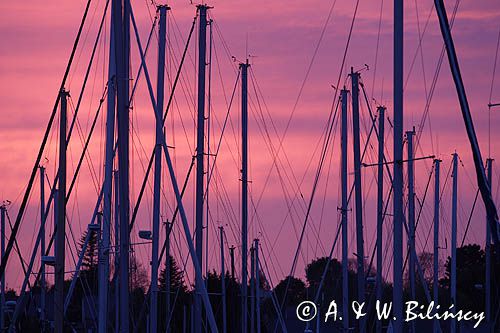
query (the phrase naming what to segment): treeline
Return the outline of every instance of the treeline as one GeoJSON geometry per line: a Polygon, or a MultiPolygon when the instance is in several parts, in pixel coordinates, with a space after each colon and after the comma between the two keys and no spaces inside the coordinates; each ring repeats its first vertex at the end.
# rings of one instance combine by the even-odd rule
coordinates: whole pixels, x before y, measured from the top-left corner
{"type": "MultiPolygon", "coordinates": [[[[317,297],[317,302],[320,315],[325,313],[331,300],[335,300],[341,310],[342,305],[342,263],[337,260],[324,257],[312,260],[306,267],[304,278],[287,277],[277,283],[273,288],[263,272],[259,272],[260,290],[261,332],[274,332],[277,326],[279,332],[280,318],[285,321],[289,332],[294,332],[294,327],[304,330],[304,324],[297,319],[295,313],[296,306],[304,300],[313,300],[317,297]],[[321,281],[326,265],[328,266],[321,290],[318,292],[321,281]]],[[[96,235],[92,235],[86,250],[82,266],[65,318],[68,331],[74,330],[79,331],[94,329],[97,322],[98,296],[98,248],[96,235]]],[[[485,254],[479,245],[467,245],[457,249],[457,303],[460,308],[477,312],[484,310],[485,254]]],[[[170,256],[170,294],[171,320],[169,326],[172,332],[189,332],[193,318],[193,286],[188,286],[182,265],[170,256]]],[[[130,308],[131,327],[137,328],[138,333],[146,331],[149,311],[149,283],[148,270],[131,255],[130,308]]],[[[225,275],[227,323],[228,332],[237,332],[241,330],[241,313],[240,282],[227,271],[225,275]]],[[[41,331],[43,327],[50,328],[50,320],[44,323],[40,323],[40,286],[34,286],[31,290],[29,302],[19,321],[18,331],[41,331]]],[[[208,293],[218,327],[222,327],[222,318],[221,275],[213,270],[205,278],[208,293]]],[[[159,276],[160,288],[158,319],[159,330],[164,332],[167,325],[166,271],[164,266],[159,276]]],[[[450,257],[444,264],[440,263],[439,302],[443,307],[449,305],[450,267],[450,257]]],[[[433,271],[433,258],[431,253],[420,253],[419,260],[426,286],[432,295],[433,271]]],[[[367,308],[374,308],[376,268],[367,264],[365,269],[366,275],[366,294],[367,308]]],[[[114,328],[116,302],[114,273],[112,268],[108,302],[108,325],[114,328]]],[[[356,263],[350,260],[347,264],[349,277],[349,302],[358,299],[357,290],[356,263]]],[[[498,278],[500,274],[500,266],[493,259],[492,270],[492,305],[494,310],[498,308],[498,278]]],[[[53,319],[53,285],[47,288],[46,318],[53,319]]],[[[417,276],[417,289],[416,300],[423,304],[428,304],[421,279],[417,276]]],[[[384,280],[382,302],[390,302],[392,297],[392,285],[384,280]]],[[[408,277],[405,277],[404,299],[410,300],[408,277]]],[[[249,315],[249,326],[253,314],[251,305],[257,300],[251,296],[248,303],[249,315]]],[[[337,327],[341,322],[321,323],[322,329],[337,327]]],[[[370,325],[376,325],[373,312],[366,322],[370,325]]],[[[69,291],[71,280],[66,280],[65,285],[65,295],[69,291]]],[[[252,295],[253,280],[249,282],[247,294],[252,295]]],[[[205,314],[202,316],[204,328],[208,327],[205,314]]],[[[16,297],[11,290],[8,299],[13,301],[16,297]]],[[[392,271],[383,271],[384,275],[392,276],[392,271]]],[[[80,244],[82,246],[86,235],[83,235],[80,244]]]]}

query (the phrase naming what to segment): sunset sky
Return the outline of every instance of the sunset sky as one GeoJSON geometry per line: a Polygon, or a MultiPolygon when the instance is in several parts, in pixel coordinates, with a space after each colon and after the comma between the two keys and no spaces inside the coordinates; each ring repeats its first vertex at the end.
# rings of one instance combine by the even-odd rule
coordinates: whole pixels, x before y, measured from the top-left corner
{"type": "MultiPolygon", "coordinates": [[[[211,153],[215,151],[237,74],[237,64],[250,55],[251,73],[249,81],[250,117],[249,123],[251,198],[249,239],[261,238],[264,256],[270,267],[269,274],[274,284],[289,273],[319,160],[324,131],[334,100],[343,58],[356,1],[319,0],[297,1],[214,1],[210,13],[213,23],[211,153]],[[272,150],[276,151],[284,137],[277,161],[279,171],[274,167],[272,150]]],[[[29,1],[0,3],[0,183],[0,199],[13,201],[8,210],[13,223],[17,214],[87,1],[29,1]]],[[[463,235],[477,187],[470,149],[447,59],[442,64],[424,128],[419,128],[443,45],[433,1],[405,1],[405,78],[404,128],[422,130],[422,138],[416,156],[435,155],[443,160],[441,186],[445,186],[442,202],[442,242],[450,241],[451,180],[445,181],[455,149],[462,160],[459,169],[459,242],[463,235]]],[[[494,0],[462,0],[452,31],[483,157],[497,158],[500,147],[500,108],[491,108],[491,145],[488,144],[488,102],[500,102],[500,68],[493,74],[500,24],[500,4],[494,0]]],[[[374,113],[378,104],[387,106],[387,131],[392,123],[392,2],[385,0],[360,0],[345,63],[338,88],[345,84],[350,91],[348,71],[369,66],[360,73],[374,113]]],[[[209,250],[209,268],[219,267],[217,226],[225,225],[228,246],[239,244],[240,207],[239,200],[240,91],[238,86],[210,189],[209,250]]],[[[296,275],[303,277],[304,262],[328,254],[337,230],[340,187],[340,126],[336,126],[332,143],[316,194],[296,275]]],[[[196,85],[195,66],[197,52],[194,33],[167,125],[167,142],[172,145],[178,184],[183,183],[194,150],[195,138],[196,85]]],[[[90,220],[103,178],[105,108],[101,112],[89,153],[68,206],[68,215],[72,228],[67,265],[74,267],[71,250],[76,257],[73,235],[77,242],[90,220]]],[[[109,56],[109,10],[78,117],[78,122],[68,152],[68,176],[72,175],[107,81],[107,63],[109,56]]],[[[131,203],[135,202],[154,141],[154,119],[145,79],[141,74],[131,114],[133,133],[131,139],[131,203]]],[[[171,2],[168,20],[167,97],[196,9],[188,0],[171,2]]],[[[94,0],[91,6],[80,44],[66,86],[71,94],[71,115],[76,104],[104,8],[105,0],[94,0]]],[[[365,253],[371,254],[375,239],[376,189],[375,168],[363,169],[365,233],[365,253]]],[[[39,225],[39,184],[37,179],[18,238],[24,259],[29,258],[39,225]]],[[[144,49],[156,8],[150,0],[131,0],[144,49]]],[[[428,191],[417,236],[417,251],[432,251],[432,244],[425,242],[432,224],[432,190],[428,191]]],[[[483,205],[479,200],[466,241],[484,245],[485,215],[483,205]]],[[[132,242],[138,241],[137,231],[151,228],[152,187],[148,187],[139,215],[136,231],[132,233],[132,242]]],[[[48,177],[53,184],[57,157],[57,126],[53,126],[45,154],[48,177]]],[[[422,201],[433,160],[416,162],[416,197],[422,201]]],[[[162,218],[170,220],[175,203],[164,162],[162,218]]],[[[23,275],[16,255],[13,251],[7,270],[7,282],[10,287],[19,287],[23,275]]],[[[153,37],[147,60],[152,83],[156,90],[157,38],[153,37]]],[[[178,227],[175,232],[174,254],[179,261],[186,259],[185,238],[178,227]]],[[[134,84],[140,61],[136,40],[132,30],[131,69],[134,84]]],[[[191,177],[184,203],[192,223],[194,177],[191,177]]],[[[362,98],[362,145],[371,125],[366,104],[362,98]]],[[[147,268],[149,245],[136,245],[134,251],[147,268]]],[[[376,138],[372,136],[366,160],[370,164],[376,157],[376,138]]],[[[492,191],[494,199],[498,201],[499,173],[494,171],[492,191]]],[[[392,160],[392,132],[386,132],[386,152],[392,160]]],[[[385,231],[389,240],[392,219],[388,216],[385,231]]],[[[447,0],[449,18],[456,1],[447,0]]],[[[445,249],[440,255],[443,262],[449,254],[445,249]]],[[[390,269],[390,250],[384,272],[390,269]]],[[[333,254],[340,256],[340,240],[333,254]]],[[[350,235],[352,245],[355,234],[353,229],[350,235]]],[[[384,187],[389,188],[388,175],[384,187]]]]}

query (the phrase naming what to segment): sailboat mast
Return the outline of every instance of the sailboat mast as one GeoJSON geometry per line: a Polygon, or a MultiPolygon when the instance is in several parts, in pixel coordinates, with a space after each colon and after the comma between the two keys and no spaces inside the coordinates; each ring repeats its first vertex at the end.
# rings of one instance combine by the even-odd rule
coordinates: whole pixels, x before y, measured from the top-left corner
{"type": "Polygon", "coordinates": [[[103,189],[103,216],[102,235],[99,248],[100,256],[98,275],[98,304],[99,308],[98,319],[98,333],[107,333],[107,321],[108,315],[107,311],[109,282],[109,261],[111,214],[112,196],[113,164],[115,136],[114,138],[115,126],[116,88],[115,84],[116,78],[115,51],[114,46],[114,38],[113,15],[111,15],[108,75],[107,109],[106,120],[106,132],[104,178],[103,189]]]}
{"type": "Polygon", "coordinates": [[[347,184],[348,150],[347,121],[347,99],[348,91],[344,88],[341,92],[341,100],[342,104],[341,109],[341,184],[341,194],[342,198],[341,209],[342,244],[342,305],[343,313],[342,317],[343,325],[343,332],[346,333],[349,331],[349,298],[348,263],[348,232],[347,217],[348,203],[347,184]]]}
{"type": "Polygon", "coordinates": [[[70,95],[63,88],[60,93],[61,104],[60,115],[59,142],[59,170],[58,174],[59,184],[59,188],[57,194],[57,225],[55,249],[55,281],[54,304],[54,311],[55,333],[63,333],[64,329],[64,281],[65,259],[65,227],[66,205],[66,147],[67,143],[66,138],[67,116],[67,97],[70,95]]]}
{"type": "MultiPolygon", "coordinates": [[[[2,275],[0,282],[0,330],[3,330],[5,325],[5,275],[2,275]]],[[[5,229],[6,209],[5,205],[0,205],[0,238],[1,236],[0,245],[0,253],[3,258],[5,251],[5,229]]]]}
{"type": "Polygon", "coordinates": [[[234,281],[235,277],[235,266],[234,253],[235,247],[233,246],[232,245],[229,249],[230,253],[230,257],[231,271],[231,277],[234,281]]]}
{"type": "MultiPolygon", "coordinates": [[[[385,126],[385,107],[379,105],[378,110],[379,123],[378,128],[378,156],[377,177],[378,181],[377,196],[377,236],[376,240],[377,244],[377,265],[376,288],[376,299],[382,302],[383,290],[383,280],[382,276],[383,264],[383,231],[384,209],[383,205],[384,183],[383,185],[384,177],[384,142],[385,136],[384,132],[385,126]]],[[[376,322],[376,333],[382,333],[382,322],[378,319],[376,322]]]]}
{"type": "Polygon", "coordinates": [[[245,63],[240,63],[241,75],[241,85],[242,89],[241,106],[242,117],[241,115],[242,133],[242,170],[241,168],[242,176],[242,225],[241,229],[242,237],[241,243],[242,243],[241,257],[242,263],[241,288],[242,310],[242,327],[241,332],[246,333],[248,328],[248,321],[247,284],[247,263],[248,241],[248,112],[247,89],[247,76],[249,64],[247,59],[245,63]]]}
{"type": "MultiPolygon", "coordinates": [[[[434,163],[435,172],[434,191],[434,243],[433,266],[433,299],[435,305],[439,304],[439,231],[440,213],[439,209],[440,195],[440,160],[435,158],[434,163]]],[[[439,319],[434,319],[433,332],[435,333],[439,333],[440,329],[439,319]]]]}
{"type": "Polygon", "coordinates": [[[496,247],[497,253],[500,252],[500,248],[498,214],[496,206],[491,193],[491,189],[488,185],[487,179],[479,145],[475,130],[465,89],[460,70],[449,23],[447,18],[446,9],[443,0],[434,0],[435,5],[440,24],[441,31],[446,48],[450,67],[458,97],[472,152],[478,186],[486,209],[488,221],[490,228],[492,240],[496,247]]]}
{"type": "MultiPolygon", "coordinates": [[[[352,89],[351,93],[352,101],[353,142],[354,175],[355,193],[355,213],[356,223],[357,263],[357,298],[358,302],[363,303],[365,298],[365,285],[364,262],[364,248],[363,225],[363,212],[361,174],[360,140],[360,125],[359,102],[359,73],[355,72],[351,69],[351,77],[352,89]]],[[[359,329],[360,333],[364,333],[366,329],[365,326],[366,320],[362,318],[359,321],[359,329]]]]}
{"type": "Polygon", "coordinates": [[[119,252],[120,241],[119,218],[119,179],[118,170],[113,170],[114,190],[114,237],[115,235],[114,244],[114,279],[115,283],[114,287],[115,309],[115,333],[119,333],[119,325],[120,315],[119,306],[120,302],[119,301],[120,297],[119,290],[120,283],[118,270],[120,261],[119,252]]]}
{"type": "Polygon", "coordinates": [[[255,287],[256,309],[256,331],[257,333],[261,333],[261,323],[260,300],[260,275],[259,252],[259,239],[255,239],[254,241],[255,261],[255,287]]]}
{"type": "MultiPolygon", "coordinates": [[[[195,227],[195,243],[196,255],[202,271],[203,271],[203,230],[204,172],[204,146],[205,102],[206,60],[206,44],[207,12],[208,6],[204,5],[198,5],[199,17],[198,64],[198,99],[197,122],[197,137],[196,160],[196,191],[195,198],[196,202],[195,227]]],[[[202,279],[197,279],[195,283],[194,308],[195,314],[194,333],[201,333],[202,325],[201,284],[199,283],[203,283],[202,279]]]]}
{"type": "Polygon", "coordinates": [[[129,0],[113,0],[112,6],[115,41],[116,78],[117,88],[117,116],[118,138],[119,205],[120,227],[120,247],[119,252],[120,260],[119,264],[120,284],[120,300],[119,304],[120,312],[120,332],[129,332],[129,252],[130,246],[129,223],[129,208],[130,204],[129,191],[129,81],[130,43],[130,4],[129,0]]]}
{"type": "MultiPolygon", "coordinates": [[[[45,207],[45,167],[40,166],[39,170],[40,178],[40,219],[41,225],[40,229],[41,237],[41,247],[40,251],[41,259],[45,254],[45,226],[46,222],[45,207]]],[[[41,311],[40,316],[40,320],[42,324],[42,331],[45,331],[46,299],[46,286],[45,265],[43,261],[41,262],[40,277],[40,282],[41,294],[40,305],[41,311]]],[[[2,243],[4,240],[5,235],[2,232],[2,243]]],[[[3,329],[4,324],[0,325],[3,329]]],[[[3,308],[3,302],[2,304],[2,310],[3,308]]],[[[3,316],[3,310],[2,313],[3,316]]]]}
{"type": "Polygon", "coordinates": [[[251,265],[250,274],[250,332],[253,333],[255,332],[255,250],[253,246],[253,244],[250,248],[250,260],[251,265]]]}
{"type": "Polygon", "coordinates": [[[226,296],[226,290],[225,273],[224,250],[224,231],[223,226],[219,227],[220,233],[220,246],[221,268],[221,287],[222,309],[222,316],[223,322],[222,331],[223,333],[227,333],[227,319],[226,296]]]}
{"type": "Polygon", "coordinates": [[[403,22],[403,14],[404,0],[394,0],[394,34],[393,47],[394,59],[393,78],[394,128],[393,133],[394,137],[393,142],[393,172],[394,176],[393,181],[394,195],[393,200],[393,224],[394,222],[393,233],[393,316],[397,319],[392,322],[394,332],[403,332],[403,261],[402,257],[403,247],[403,166],[402,162],[403,158],[403,54],[403,33],[404,29],[403,22]]]}
{"type": "MultiPolygon", "coordinates": [[[[458,154],[454,152],[453,157],[453,166],[452,175],[453,179],[452,188],[452,213],[451,220],[452,218],[451,251],[451,295],[451,299],[450,304],[456,305],[452,310],[454,314],[455,312],[457,299],[456,286],[456,280],[457,278],[456,273],[457,259],[456,261],[457,249],[457,212],[458,170],[458,154]]],[[[456,321],[452,317],[450,324],[450,332],[455,333],[456,331],[456,321]]]]}
{"type": "Polygon", "coordinates": [[[151,280],[150,305],[150,332],[157,332],[158,328],[158,265],[159,256],[158,252],[159,248],[160,216],[161,168],[162,153],[163,123],[164,88],[165,70],[166,19],[168,7],[163,5],[157,8],[160,14],[159,25],[159,36],[157,85],[156,131],[156,135],[154,176],[153,213],[152,248],[151,280]]]}
{"type": "Polygon", "coordinates": [[[166,256],[165,271],[165,284],[166,288],[165,292],[166,296],[165,308],[166,314],[166,328],[165,332],[168,333],[170,332],[171,318],[171,306],[170,302],[171,286],[171,279],[170,272],[171,268],[170,251],[170,235],[172,224],[168,220],[165,222],[166,234],[166,238],[165,243],[166,253],[165,258],[166,256]]]}
{"type": "MultiPolygon", "coordinates": [[[[409,245],[409,267],[408,271],[409,277],[411,299],[415,300],[416,295],[415,274],[415,264],[416,260],[415,255],[416,251],[415,244],[415,209],[414,168],[414,148],[413,142],[415,131],[406,131],[407,145],[408,173],[408,219],[409,237],[408,241],[409,245]]],[[[415,323],[413,320],[410,324],[411,332],[415,333],[415,323]]]]}
{"type": "MultiPolygon", "coordinates": [[[[491,233],[490,226],[487,222],[486,227],[486,234],[485,257],[486,264],[485,275],[485,311],[486,321],[490,324],[491,314],[491,233]]],[[[486,161],[487,176],[488,184],[491,189],[492,179],[492,167],[493,159],[489,158],[486,161]]]]}

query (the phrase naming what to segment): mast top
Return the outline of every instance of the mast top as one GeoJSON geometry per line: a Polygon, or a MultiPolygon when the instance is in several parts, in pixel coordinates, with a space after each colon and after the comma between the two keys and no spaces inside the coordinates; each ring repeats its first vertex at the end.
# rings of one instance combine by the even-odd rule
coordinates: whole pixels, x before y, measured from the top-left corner
{"type": "Polygon", "coordinates": [[[363,64],[365,65],[361,68],[356,70],[353,69],[355,68],[351,66],[351,73],[348,75],[357,75],[359,76],[361,72],[366,70],[367,72],[369,69],[369,65],[367,64],[363,64]]]}
{"type": "Polygon", "coordinates": [[[171,9],[171,7],[166,4],[161,4],[163,5],[157,5],[157,12],[161,11],[159,10],[162,9],[166,9],[167,11],[171,9]]]}
{"type": "Polygon", "coordinates": [[[196,6],[198,10],[205,9],[205,10],[215,8],[212,6],[210,6],[206,4],[200,4],[196,5],[196,6]]]}
{"type": "Polygon", "coordinates": [[[410,130],[406,131],[407,136],[410,135],[412,135],[416,133],[415,128],[415,126],[413,126],[412,130],[410,130]]]}
{"type": "Polygon", "coordinates": [[[239,65],[240,68],[244,67],[248,67],[246,68],[250,67],[250,66],[249,62],[248,57],[245,62],[240,62],[239,65]]]}

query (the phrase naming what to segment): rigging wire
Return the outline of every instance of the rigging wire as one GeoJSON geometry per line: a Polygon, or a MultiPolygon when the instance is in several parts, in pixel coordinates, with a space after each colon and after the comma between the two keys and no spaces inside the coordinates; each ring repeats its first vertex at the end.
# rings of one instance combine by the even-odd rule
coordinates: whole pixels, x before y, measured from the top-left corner
{"type": "MultiPolygon", "coordinates": [[[[420,146],[420,139],[429,113],[430,107],[431,102],[434,94],[434,92],[440,72],[442,64],[444,59],[445,51],[445,46],[443,42],[443,44],[437,65],[436,67],[430,89],[426,102],[421,120],[419,125],[417,128],[416,142],[416,146],[420,146]]],[[[450,29],[452,29],[461,0],[456,0],[450,22],[450,29]]],[[[425,28],[424,31],[425,34],[425,28]]]]}
{"type": "MultiPolygon", "coordinates": [[[[304,222],[299,241],[295,255],[290,272],[292,277],[296,267],[298,253],[300,250],[303,237],[305,232],[305,228],[307,225],[308,218],[314,196],[315,190],[318,183],[325,155],[323,152],[316,175],[316,176],[312,190],[311,197],[309,201],[308,210],[305,217],[304,222]]],[[[337,87],[340,82],[348,51],[356,17],[357,15],[359,4],[359,0],[357,0],[352,20],[350,27],[347,41],[344,52],[342,63],[340,70],[339,75],[337,82],[337,87]]],[[[334,107],[335,102],[337,99],[338,90],[335,90],[334,104],[332,102],[332,108],[330,112],[331,126],[327,136],[325,139],[323,151],[325,152],[330,140],[331,131],[332,131],[335,121],[339,103],[336,103],[337,107],[334,107]]],[[[288,279],[280,309],[283,307],[289,287],[290,279],[288,279]]],[[[281,148],[284,136],[284,135],[283,136],[279,146],[281,148]]],[[[279,153],[279,147],[278,150],[279,153]]]]}
{"type": "Polygon", "coordinates": [[[381,0],[379,16],[378,27],[377,35],[376,48],[374,62],[374,66],[372,82],[371,96],[373,100],[376,76],[378,59],[381,32],[382,18],[383,12],[384,0],[381,0]]]}
{"type": "MultiPolygon", "coordinates": [[[[258,127],[261,134],[264,139],[273,160],[284,196],[285,202],[287,206],[287,213],[280,227],[280,231],[276,237],[277,240],[288,217],[291,218],[295,233],[297,234],[295,223],[292,213],[292,209],[297,217],[301,216],[295,204],[296,199],[301,199],[299,208],[304,215],[306,212],[307,204],[301,191],[301,186],[312,162],[311,158],[300,184],[296,177],[291,163],[285,150],[282,151],[285,162],[278,155],[277,150],[272,141],[261,104],[263,105],[274,133],[279,139],[278,132],[255,76],[255,73],[251,70],[251,76],[252,84],[256,96],[257,108],[259,112],[260,119],[256,118],[258,127]],[[283,174],[290,185],[293,189],[293,198],[291,198],[290,192],[287,188],[283,174]],[[291,178],[286,171],[287,166],[291,173],[291,178]],[[261,126],[258,120],[261,120],[261,126]]],[[[263,185],[263,189],[260,194],[257,203],[258,207],[263,197],[264,192],[270,180],[270,173],[268,173],[263,185]]],[[[314,230],[316,238],[316,244],[321,246],[324,252],[324,247],[320,238],[318,230],[314,230]]],[[[312,155],[314,157],[321,141],[321,137],[312,155]]],[[[328,124],[326,124],[324,131],[328,130],[328,124]]],[[[251,97],[250,102],[254,103],[251,97]]],[[[255,215],[258,210],[255,210],[255,215]]],[[[253,104],[251,105],[255,108],[253,104]]]]}
{"type": "MultiPolygon", "coordinates": [[[[164,124],[173,99],[174,94],[179,78],[182,67],[189,44],[194,28],[197,16],[195,17],[192,24],[187,42],[184,50],[183,57],[181,60],[172,88],[171,94],[170,94],[166,109],[164,113],[162,122],[164,124]]],[[[154,154],[154,150],[151,155],[144,179],[134,208],[130,224],[130,230],[132,230],[134,224],[136,219],[139,207],[145,188],[152,165],[154,154]]]]}
{"type": "MultiPolygon", "coordinates": [[[[81,101],[85,87],[90,71],[92,67],[93,60],[95,55],[97,46],[100,39],[100,37],[103,26],[104,19],[106,15],[107,7],[108,3],[107,1],[104,11],[103,16],[96,39],[92,52],[92,53],[83,83],[79,98],[79,102],[81,101]]],[[[72,125],[74,125],[76,119],[77,109],[74,113],[73,119],[72,121],[72,125]]],[[[71,135],[71,132],[69,132],[67,138],[68,143],[71,135]]],[[[72,229],[69,230],[71,231],[73,238],[73,240],[76,244],[73,233],[72,229]]],[[[17,240],[16,242],[16,247],[17,245],[17,240]]],[[[72,189],[72,186],[69,188],[72,189]]]]}
{"type": "Polygon", "coordinates": [[[87,16],[92,0],[88,0],[72,50],[56,99],[43,139],[29,179],[27,187],[16,218],[12,232],[7,245],[6,250],[0,264],[0,278],[4,276],[5,270],[9,256],[13,246],[14,240],[16,239],[18,230],[22,219],[24,215],[27,203],[34,181],[49,134],[56,114],[60,99],[60,95],[59,92],[64,88],[74,57],[87,16]]]}
{"type": "Polygon", "coordinates": [[[497,65],[497,61],[499,52],[500,44],[500,26],[499,29],[496,46],[495,57],[492,73],[492,77],[491,82],[489,95],[488,110],[488,155],[490,159],[491,157],[491,115],[492,99],[494,84],[495,77],[497,65]]]}
{"type": "MultiPolygon", "coordinates": [[[[26,267],[25,267],[27,263],[23,257],[18,244],[17,239],[15,242],[16,251],[18,255],[24,274],[26,275],[27,273],[26,267]]],[[[12,229],[12,223],[7,209],[5,209],[7,220],[9,224],[11,231],[12,229]]],[[[28,281],[28,286],[31,290],[31,287],[28,281]]],[[[38,213],[37,216],[34,218],[38,217],[38,213]]],[[[4,237],[6,236],[4,235],[3,235],[4,237]]],[[[32,241],[33,243],[33,238],[32,241]]]]}
{"type": "MultiPolygon", "coordinates": [[[[81,129],[79,121],[77,119],[77,129],[79,131],[80,136],[81,129]]],[[[278,149],[278,153],[274,156],[272,156],[276,159],[279,159],[279,155],[278,157],[279,151],[279,147],[278,149]]],[[[211,177],[215,167],[215,162],[214,162],[210,176],[211,177]]],[[[283,140],[286,134],[286,129],[285,132],[282,138],[283,140]]],[[[474,202],[474,203],[473,207],[475,206],[475,202],[477,199],[477,193],[476,195],[476,199],[474,202]]],[[[424,196],[424,202],[425,200],[425,195],[427,191],[427,187],[424,196]]],[[[255,215],[257,215],[257,211],[255,207],[255,215]]],[[[497,43],[497,54],[498,52],[498,41],[497,43]]],[[[300,97],[301,91],[297,100],[297,102],[300,97]]],[[[224,122],[224,127],[225,129],[226,122],[224,122]]],[[[2,258],[2,264],[3,266],[3,262],[4,258],[2,258]]],[[[500,32],[499,34],[499,42],[500,40],[500,32]]],[[[378,41],[377,43],[377,51],[378,49],[378,41]]],[[[495,68],[496,66],[496,58],[495,60],[495,68]]],[[[491,100],[491,92],[490,94],[490,102],[491,100]]],[[[281,144],[282,140],[280,142],[280,147],[281,149],[281,144]]],[[[309,70],[306,76],[306,78],[309,73],[309,70]]],[[[289,120],[291,120],[292,116],[291,115],[289,120]]],[[[208,213],[208,206],[207,208],[207,215],[208,213]]],[[[466,231],[465,233],[467,233],[468,225],[466,231]]],[[[429,101],[429,98],[433,98],[432,97],[428,97],[428,99],[429,101]]],[[[222,139],[222,133],[221,135],[221,141],[222,139]]],[[[173,89],[172,91],[172,96],[173,94],[173,89]]],[[[167,108],[167,113],[168,111],[168,106],[167,108]]],[[[220,145],[220,140],[219,142],[219,147],[220,145]]],[[[207,186],[207,191],[208,189],[208,184],[207,186]]],[[[472,212],[474,208],[473,208],[471,214],[472,216],[472,212]]],[[[306,218],[306,223],[307,221],[307,216],[306,218]]],[[[276,163],[280,163],[278,162],[273,162],[276,163]]],[[[313,59],[315,55],[316,54],[314,54],[313,59]]],[[[82,92],[83,94],[83,90],[82,88],[82,92]]],[[[226,119],[227,121],[227,117],[226,115],[226,119]]],[[[325,146],[325,150],[326,152],[326,148],[325,146]]],[[[311,201],[312,203],[312,199],[311,197],[311,201]]],[[[419,212],[419,216],[420,218],[420,214],[419,212]]],[[[208,219],[207,217],[207,221],[208,223],[208,219]]],[[[417,219],[417,223],[418,225],[418,221],[417,219]]],[[[208,238],[208,234],[207,232],[207,236],[208,238]]],[[[464,238],[465,240],[465,236],[464,234],[464,238]]],[[[208,266],[207,264],[207,268],[208,270],[208,266]]],[[[77,108],[75,109],[78,109],[78,105],[77,108]]],[[[95,176],[98,178],[100,177],[95,176]]],[[[420,36],[420,31],[419,34],[420,36]]],[[[315,52],[316,53],[317,49],[315,52]]],[[[312,61],[311,64],[312,66],[312,61]]],[[[180,67],[179,70],[180,72],[180,67]]],[[[493,86],[493,81],[492,84],[493,86]]],[[[302,87],[301,90],[302,92],[302,87]]],[[[229,109],[228,112],[229,114],[229,109]]],[[[166,118],[166,113],[165,116],[166,118]]],[[[76,119],[76,114],[75,117],[76,119]]],[[[138,133],[137,136],[138,138],[138,133]]],[[[141,146],[142,148],[142,143],[141,146]]],[[[286,292],[285,295],[286,297],[286,292]]],[[[383,4],[383,1],[382,2],[383,4]]],[[[356,8],[357,10],[357,7],[356,8]]],[[[330,13],[331,15],[331,12],[330,13]]],[[[353,21],[354,23],[354,20],[353,21]]],[[[352,27],[351,28],[352,30],[352,27]]],[[[380,27],[379,28],[380,30],[380,27]]],[[[424,31],[425,33],[425,30],[424,31]]],[[[318,46],[319,48],[319,45],[318,46]]],[[[494,76],[493,77],[494,79],[494,76]]],[[[493,90],[493,87],[492,88],[493,90]]],[[[233,93],[234,95],[234,92],[233,93]]],[[[427,92],[426,93],[427,95],[427,92]]],[[[333,125],[333,122],[332,123],[333,125]]],[[[90,161],[89,162],[90,164],[90,161]]],[[[326,192],[326,189],[325,190],[326,192]]],[[[208,194],[207,195],[208,197],[208,194]]],[[[421,207],[422,209],[422,206],[421,207]]],[[[463,244],[463,241],[462,242],[463,244]]],[[[208,245],[208,242],[207,243],[208,245]]],[[[3,274],[3,271],[2,272],[3,274]]]]}
{"type": "MultiPolygon", "coordinates": [[[[279,143],[275,153],[273,159],[271,167],[268,172],[267,178],[269,178],[270,174],[272,170],[276,165],[276,160],[280,153],[282,149],[284,140],[287,134],[290,125],[293,118],[302,94],[304,88],[308,78],[314,62],[318,51],[331,18],[334,9],[336,4],[336,0],[335,0],[330,8],[329,13],[323,27],[319,38],[309,64],[304,78],[301,84],[298,95],[293,106],[289,117],[283,133],[279,139],[279,143]]],[[[337,87],[338,87],[342,74],[346,58],[347,50],[348,47],[346,47],[344,54],[341,68],[337,82],[337,87]]],[[[354,20],[353,21],[350,30],[347,45],[349,45],[350,38],[352,31],[354,20]]],[[[355,12],[356,14],[359,3],[359,0],[357,0],[355,12]]],[[[264,189],[259,197],[257,205],[259,204],[260,200],[264,191],[264,189]]],[[[337,92],[336,90],[334,100],[335,102],[337,92]]],[[[333,109],[333,102],[332,107],[333,109]]]]}

